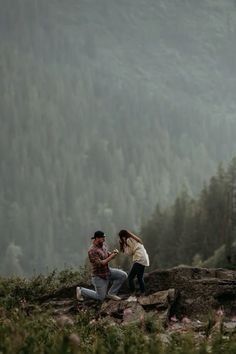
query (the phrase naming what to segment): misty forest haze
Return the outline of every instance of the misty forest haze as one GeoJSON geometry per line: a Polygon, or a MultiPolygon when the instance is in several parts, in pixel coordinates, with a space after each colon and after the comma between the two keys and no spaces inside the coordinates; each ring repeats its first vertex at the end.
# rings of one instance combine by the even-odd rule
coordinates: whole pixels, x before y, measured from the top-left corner
{"type": "Polygon", "coordinates": [[[120,228],[129,228],[144,237],[156,266],[167,266],[185,262],[191,264],[195,254],[204,260],[225,243],[222,234],[215,236],[220,224],[205,228],[215,220],[221,221],[222,209],[216,209],[217,203],[224,209],[226,195],[230,185],[229,175],[233,178],[236,164],[233,158],[236,154],[236,0],[228,0],[0,0],[0,179],[0,273],[26,275],[71,265],[76,266],[84,263],[91,235],[100,228],[110,235],[110,242],[114,242],[120,228]],[[195,228],[193,242],[189,242],[191,231],[195,228]],[[208,200],[212,213],[208,213],[208,200]],[[165,252],[171,243],[171,249],[165,252]],[[186,206],[189,213],[186,217],[186,206]]]}

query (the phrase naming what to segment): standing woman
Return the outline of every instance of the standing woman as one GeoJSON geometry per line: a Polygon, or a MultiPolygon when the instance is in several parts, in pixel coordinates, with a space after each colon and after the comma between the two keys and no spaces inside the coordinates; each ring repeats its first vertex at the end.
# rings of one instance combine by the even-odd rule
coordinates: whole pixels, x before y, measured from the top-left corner
{"type": "Polygon", "coordinates": [[[137,276],[138,281],[141,293],[141,294],[145,294],[145,287],[143,278],[145,266],[149,266],[149,257],[143,244],[142,240],[131,232],[127,230],[122,230],[119,232],[120,242],[120,249],[122,252],[132,256],[133,264],[131,269],[128,275],[128,282],[131,293],[135,292],[134,278],[137,276]]]}

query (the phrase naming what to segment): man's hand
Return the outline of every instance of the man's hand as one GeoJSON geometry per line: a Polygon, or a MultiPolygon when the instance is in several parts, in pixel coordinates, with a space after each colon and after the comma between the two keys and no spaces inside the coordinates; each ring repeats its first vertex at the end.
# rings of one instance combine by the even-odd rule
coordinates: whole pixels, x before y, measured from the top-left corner
{"type": "Polygon", "coordinates": [[[118,249],[114,249],[111,253],[111,257],[114,258],[116,257],[119,252],[118,249]]]}
{"type": "Polygon", "coordinates": [[[108,263],[114,258],[116,257],[119,252],[116,248],[115,250],[112,250],[114,251],[108,253],[108,257],[104,260],[103,260],[100,262],[104,265],[108,263]]]}
{"type": "Polygon", "coordinates": [[[114,251],[108,252],[108,256],[112,255],[120,253],[119,252],[119,250],[117,249],[112,250],[114,251]]]}

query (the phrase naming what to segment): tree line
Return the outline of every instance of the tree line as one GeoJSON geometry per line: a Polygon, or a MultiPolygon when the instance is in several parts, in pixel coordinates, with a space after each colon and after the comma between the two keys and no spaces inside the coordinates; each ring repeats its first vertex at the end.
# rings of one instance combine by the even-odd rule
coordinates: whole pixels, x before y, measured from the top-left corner
{"type": "Polygon", "coordinates": [[[198,197],[194,198],[190,197],[185,187],[171,206],[163,209],[158,205],[149,221],[142,226],[142,234],[150,254],[152,261],[152,268],[161,267],[172,267],[180,264],[195,265],[201,265],[221,247],[224,246],[224,253],[222,266],[229,267],[236,267],[236,253],[234,243],[236,239],[235,228],[235,214],[236,210],[235,206],[236,184],[236,157],[234,157],[226,169],[220,163],[216,175],[211,178],[208,183],[205,183],[198,197]]]}

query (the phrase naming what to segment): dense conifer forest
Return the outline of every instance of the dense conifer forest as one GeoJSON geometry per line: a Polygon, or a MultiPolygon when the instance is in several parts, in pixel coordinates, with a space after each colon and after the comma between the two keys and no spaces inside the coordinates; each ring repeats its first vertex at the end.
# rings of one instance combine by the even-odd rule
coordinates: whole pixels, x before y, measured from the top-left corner
{"type": "Polygon", "coordinates": [[[225,267],[235,269],[236,265],[236,253],[235,244],[236,236],[235,232],[236,220],[236,157],[231,162],[226,171],[220,164],[216,175],[211,178],[209,182],[205,184],[198,197],[194,199],[190,197],[185,188],[176,199],[173,205],[162,210],[158,205],[152,217],[143,227],[142,233],[149,248],[149,252],[151,256],[153,268],[162,267],[170,267],[178,265],[182,263],[192,265],[203,266],[205,261],[205,265],[225,267]],[[214,256],[208,265],[208,259],[223,246],[219,257],[214,256]]]}
{"type": "Polygon", "coordinates": [[[13,0],[0,0],[0,180],[0,274],[31,275],[67,265],[77,266],[84,262],[90,237],[96,229],[101,229],[108,233],[112,243],[120,228],[129,228],[143,236],[152,259],[152,265],[162,267],[208,259],[223,243],[230,249],[231,241],[225,228],[229,207],[227,196],[232,182],[230,171],[235,170],[236,141],[236,105],[235,101],[236,81],[236,2],[232,0],[157,0],[98,0],[13,0]]]}

